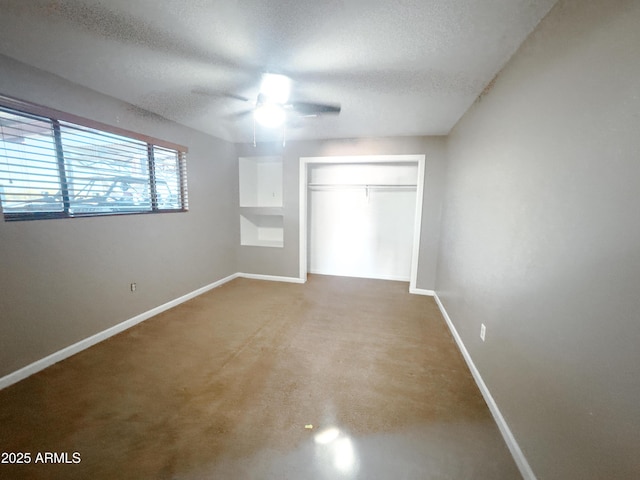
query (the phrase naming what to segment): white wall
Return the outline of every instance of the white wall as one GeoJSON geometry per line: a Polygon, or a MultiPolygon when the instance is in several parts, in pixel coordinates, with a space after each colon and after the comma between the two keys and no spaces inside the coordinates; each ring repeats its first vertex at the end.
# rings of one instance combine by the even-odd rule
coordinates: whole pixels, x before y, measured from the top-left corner
{"type": "Polygon", "coordinates": [[[561,0],[503,70],[489,94],[481,98],[456,126],[448,141],[448,173],[441,245],[436,290],[538,479],[640,479],[640,320],[640,216],[637,211],[640,203],[640,1],[561,0]],[[479,340],[480,322],[487,325],[486,343],[479,340]]]}
{"type": "Polygon", "coordinates": [[[235,254],[239,238],[238,211],[229,205],[237,205],[237,160],[233,145],[154,116],[144,116],[126,104],[70,83],[62,79],[0,56],[0,93],[187,146],[189,150],[187,163],[190,212],[180,213],[83,218],[0,223],[0,377],[112,326],[236,272],[235,254]],[[129,282],[137,282],[137,292],[129,292],[129,282]]]}

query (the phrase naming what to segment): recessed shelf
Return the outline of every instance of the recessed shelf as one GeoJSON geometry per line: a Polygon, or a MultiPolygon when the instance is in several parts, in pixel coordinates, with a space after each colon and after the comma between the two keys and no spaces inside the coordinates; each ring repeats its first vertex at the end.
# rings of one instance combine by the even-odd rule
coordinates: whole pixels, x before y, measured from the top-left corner
{"type": "Polygon", "coordinates": [[[283,203],[282,192],[282,157],[239,157],[239,185],[240,207],[282,207],[283,203]]]}
{"type": "Polygon", "coordinates": [[[284,224],[282,215],[255,215],[246,213],[240,215],[241,246],[255,246],[281,248],[284,246],[284,224]]]}
{"type": "Polygon", "coordinates": [[[283,207],[244,207],[240,206],[240,215],[255,215],[283,215],[283,207]]]}
{"type": "Polygon", "coordinates": [[[282,157],[240,157],[239,162],[240,220],[240,244],[246,246],[284,248],[284,218],[282,214],[282,157]]]}
{"type": "Polygon", "coordinates": [[[241,245],[280,248],[284,248],[284,226],[282,184],[283,169],[282,157],[239,157],[239,192],[241,245]]]}

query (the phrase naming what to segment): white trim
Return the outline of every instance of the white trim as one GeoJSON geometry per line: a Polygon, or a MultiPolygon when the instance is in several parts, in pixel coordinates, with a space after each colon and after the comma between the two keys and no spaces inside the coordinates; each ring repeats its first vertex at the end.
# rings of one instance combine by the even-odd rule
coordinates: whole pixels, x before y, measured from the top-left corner
{"type": "Polygon", "coordinates": [[[307,202],[308,180],[308,168],[309,160],[305,158],[300,158],[300,164],[299,169],[300,173],[299,188],[299,276],[300,280],[306,282],[307,278],[307,220],[307,202]]]}
{"type": "Polygon", "coordinates": [[[347,164],[374,163],[407,162],[418,162],[426,156],[423,154],[409,154],[405,155],[401,154],[399,155],[359,155],[337,156],[309,157],[300,157],[300,160],[306,163],[324,164],[349,163],[347,164]]]}
{"type": "Polygon", "coordinates": [[[435,296],[435,291],[433,290],[422,289],[414,288],[410,288],[410,293],[412,294],[430,296],[435,296]]]}
{"type": "Polygon", "coordinates": [[[234,279],[238,277],[238,272],[229,276],[205,286],[129,319],[53,353],[22,368],[5,376],[0,378],[0,390],[5,388],[73,355],[134,326],[150,318],[234,279]]]}
{"type": "Polygon", "coordinates": [[[425,170],[425,157],[423,154],[418,161],[418,174],[417,183],[416,202],[414,226],[413,250],[412,255],[410,275],[410,289],[417,289],[417,280],[421,233],[423,197],[425,170]]]}
{"type": "Polygon", "coordinates": [[[243,278],[262,280],[269,281],[285,282],[292,283],[304,283],[307,281],[299,278],[293,277],[278,276],[257,274],[247,273],[237,273],[236,276],[243,278]]]}
{"type": "Polygon", "coordinates": [[[409,283],[410,289],[416,289],[417,275],[421,233],[422,209],[424,190],[425,154],[411,154],[409,155],[368,155],[346,156],[312,157],[300,157],[299,202],[299,279],[303,284],[307,280],[307,230],[308,226],[307,211],[308,169],[309,164],[372,163],[413,162],[418,163],[418,172],[416,198],[416,207],[414,225],[414,233],[412,259],[409,283]]]}
{"type": "Polygon", "coordinates": [[[502,414],[498,407],[482,377],[456,329],[439,297],[436,292],[434,297],[437,304],[459,348],[484,398],[511,453],[519,469],[521,474],[525,480],[536,480],[535,475],[502,414]]]}

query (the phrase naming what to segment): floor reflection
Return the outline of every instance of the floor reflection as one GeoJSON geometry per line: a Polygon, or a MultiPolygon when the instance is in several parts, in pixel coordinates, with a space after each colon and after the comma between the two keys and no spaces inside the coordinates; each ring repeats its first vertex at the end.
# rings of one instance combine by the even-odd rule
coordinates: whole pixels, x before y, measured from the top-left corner
{"type": "Polygon", "coordinates": [[[346,433],[335,427],[329,427],[318,432],[314,437],[315,447],[314,458],[317,470],[325,474],[327,478],[332,478],[353,479],[357,478],[359,466],[355,448],[351,439],[346,433]]]}

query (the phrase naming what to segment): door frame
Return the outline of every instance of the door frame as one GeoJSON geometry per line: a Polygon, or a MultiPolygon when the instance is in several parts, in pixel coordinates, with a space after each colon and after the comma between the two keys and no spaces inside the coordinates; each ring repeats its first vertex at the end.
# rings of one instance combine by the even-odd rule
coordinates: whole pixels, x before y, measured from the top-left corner
{"type": "Polygon", "coordinates": [[[309,166],[315,164],[364,164],[387,163],[417,163],[418,167],[414,227],[413,247],[411,260],[410,281],[409,291],[417,290],[417,275],[420,246],[425,167],[425,154],[413,154],[411,155],[368,155],[344,156],[301,157],[299,169],[300,178],[299,183],[300,188],[299,217],[299,279],[303,282],[307,281],[308,259],[307,244],[308,222],[307,214],[308,210],[308,178],[309,166]]]}

